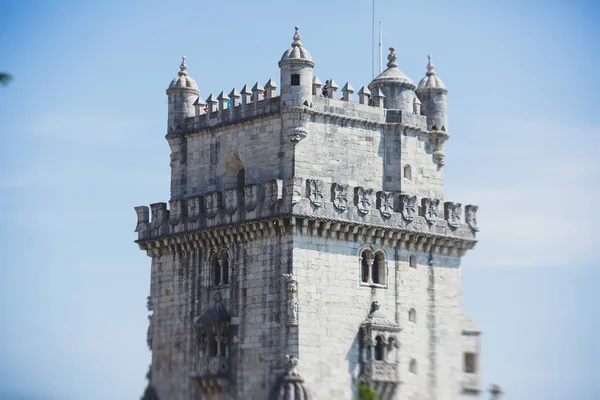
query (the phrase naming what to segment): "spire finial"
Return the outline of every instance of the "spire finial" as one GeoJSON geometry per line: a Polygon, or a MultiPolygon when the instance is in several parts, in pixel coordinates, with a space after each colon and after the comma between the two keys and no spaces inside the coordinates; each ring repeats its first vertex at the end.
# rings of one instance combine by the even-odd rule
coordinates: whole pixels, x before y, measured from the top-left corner
{"type": "Polygon", "coordinates": [[[302,47],[301,39],[301,36],[299,32],[299,26],[296,25],[295,28],[295,33],[293,37],[294,43],[293,41],[292,46],[302,47]]]}
{"type": "Polygon", "coordinates": [[[437,74],[436,73],[434,69],[435,66],[434,65],[432,61],[432,56],[430,55],[428,55],[428,63],[427,68],[428,72],[425,74],[429,76],[437,74]]]}
{"type": "Polygon", "coordinates": [[[179,67],[180,68],[180,72],[178,73],[180,76],[183,75],[187,75],[187,71],[186,56],[182,56],[182,62],[179,67]]]}
{"type": "Polygon", "coordinates": [[[396,61],[397,60],[397,56],[395,52],[395,47],[389,47],[390,53],[387,58],[388,60],[387,67],[390,68],[397,67],[398,65],[396,61]]]}

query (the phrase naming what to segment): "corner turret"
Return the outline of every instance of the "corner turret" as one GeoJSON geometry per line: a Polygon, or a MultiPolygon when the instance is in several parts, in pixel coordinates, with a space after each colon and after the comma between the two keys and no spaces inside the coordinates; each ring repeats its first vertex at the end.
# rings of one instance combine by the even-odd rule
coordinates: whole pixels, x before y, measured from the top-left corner
{"type": "Polygon", "coordinates": [[[280,97],[282,106],[288,106],[309,105],[312,101],[312,89],[313,69],[315,64],[309,52],[303,46],[299,32],[299,27],[295,26],[295,32],[291,46],[282,56],[278,64],[280,68],[280,77],[281,93],[280,97]]]}
{"type": "Polygon", "coordinates": [[[182,56],[182,62],[179,67],[180,69],[177,76],[172,80],[166,92],[168,96],[168,132],[175,131],[183,128],[185,118],[195,116],[195,108],[194,104],[198,98],[200,93],[196,83],[188,74],[187,70],[186,57],[182,56]]]}
{"type": "Polygon", "coordinates": [[[448,126],[447,123],[447,102],[446,100],[447,90],[442,80],[436,75],[431,55],[428,55],[427,75],[420,81],[416,90],[416,94],[421,102],[421,115],[427,116],[427,127],[431,130],[441,130],[446,131],[448,126]]]}
{"type": "Polygon", "coordinates": [[[415,84],[411,79],[398,69],[397,58],[394,47],[389,47],[390,53],[388,57],[387,69],[375,78],[368,86],[371,92],[375,93],[376,88],[380,88],[384,95],[383,107],[387,109],[392,109],[401,110],[409,112],[413,112],[413,92],[415,88],[415,84]]]}

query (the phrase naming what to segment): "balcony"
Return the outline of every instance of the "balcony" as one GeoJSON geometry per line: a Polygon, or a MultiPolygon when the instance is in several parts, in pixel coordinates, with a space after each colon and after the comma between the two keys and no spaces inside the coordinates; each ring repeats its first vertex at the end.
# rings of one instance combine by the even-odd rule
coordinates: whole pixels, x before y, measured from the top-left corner
{"type": "Polygon", "coordinates": [[[362,368],[361,379],[365,381],[399,383],[398,372],[398,365],[390,362],[377,360],[368,360],[361,363],[362,368]]]}
{"type": "Polygon", "coordinates": [[[480,377],[478,374],[472,373],[464,373],[461,382],[461,386],[464,391],[473,392],[481,392],[480,377]]]}

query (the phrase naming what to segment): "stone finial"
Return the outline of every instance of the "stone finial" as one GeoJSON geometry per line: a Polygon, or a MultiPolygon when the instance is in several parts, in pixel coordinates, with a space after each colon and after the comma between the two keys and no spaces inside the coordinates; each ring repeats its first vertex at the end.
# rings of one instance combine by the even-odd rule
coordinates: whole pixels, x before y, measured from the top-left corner
{"type": "Polygon", "coordinates": [[[359,103],[361,104],[368,105],[370,94],[371,96],[371,93],[369,89],[363,85],[358,92],[359,98],[359,103]]]}
{"type": "Polygon", "coordinates": [[[179,73],[177,74],[180,76],[189,74],[187,72],[186,56],[182,56],[182,62],[179,67],[180,69],[179,73]]]}
{"type": "Polygon", "coordinates": [[[249,86],[245,84],[241,90],[242,102],[243,105],[251,103],[251,101],[252,91],[247,87],[249,86]]]}
{"type": "Polygon", "coordinates": [[[428,55],[428,59],[427,70],[428,70],[426,74],[427,76],[431,76],[436,74],[435,70],[434,69],[435,66],[432,61],[432,56],[430,55],[428,55]]]}
{"type": "Polygon", "coordinates": [[[205,114],[206,110],[205,109],[206,104],[200,96],[198,96],[198,97],[194,103],[195,111],[195,116],[197,116],[205,114]]]}
{"type": "Polygon", "coordinates": [[[209,113],[213,113],[217,111],[217,105],[218,101],[212,93],[211,93],[207,99],[206,101],[208,106],[207,112],[209,113]]]}
{"type": "Polygon", "coordinates": [[[228,108],[227,106],[230,100],[227,94],[223,91],[218,95],[217,99],[219,103],[219,108],[220,110],[224,110],[228,108]]]}
{"type": "Polygon", "coordinates": [[[342,97],[343,100],[348,102],[352,102],[352,94],[354,93],[354,89],[349,82],[345,82],[347,83],[342,87],[343,99],[342,97]]]}
{"type": "Polygon", "coordinates": [[[312,83],[312,94],[315,95],[321,96],[322,94],[321,90],[322,84],[322,83],[318,77],[318,76],[315,75],[313,78],[312,83]]]}
{"type": "Polygon", "coordinates": [[[301,36],[299,32],[299,26],[295,26],[295,33],[293,37],[293,42],[291,45],[295,47],[302,47],[303,45],[301,42],[301,36]]]}
{"type": "Polygon", "coordinates": [[[373,104],[372,104],[374,107],[383,108],[385,95],[381,89],[382,88],[376,88],[374,93],[373,94],[372,99],[373,97],[373,104]]]}
{"type": "Polygon", "coordinates": [[[419,115],[420,115],[421,106],[421,102],[420,101],[416,96],[413,100],[413,113],[419,115]]]}
{"type": "Polygon", "coordinates": [[[276,97],[276,93],[277,85],[273,80],[274,79],[269,79],[265,86],[267,97],[267,99],[270,99],[276,97]]]}
{"type": "Polygon", "coordinates": [[[387,67],[389,68],[393,68],[398,67],[397,60],[397,56],[395,52],[395,47],[389,47],[390,53],[387,58],[388,60],[387,67]]]}
{"type": "Polygon", "coordinates": [[[264,89],[260,83],[256,82],[252,89],[253,97],[253,102],[257,102],[263,100],[264,98],[264,89]]]}
{"type": "Polygon", "coordinates": [[[231,92],[229,94],[230,102],[230,106],[231,108],[236,107],[240,105],[240,99],[241,95],[240,94],[236,88],[233,88],[231,92]]]}
{"type": "Polygon", "coordinates": [[[336,91],[339,87],[337,83],[332,79],[330,79],[329,81],[328,79],[328,84],[326,86],[327,90],[328,98],[335,98],[335,93],[336,91]]]}

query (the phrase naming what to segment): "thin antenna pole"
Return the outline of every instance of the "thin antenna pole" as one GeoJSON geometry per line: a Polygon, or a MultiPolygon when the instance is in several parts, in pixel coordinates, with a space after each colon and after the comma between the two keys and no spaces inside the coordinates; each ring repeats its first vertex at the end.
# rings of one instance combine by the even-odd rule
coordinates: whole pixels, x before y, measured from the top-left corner
{"type": "Polygon", "coordinates": [[[379,21],[379,71],[380,75],[382,71],[382,23],[383,22],[379,21]]]}
{"type": "Polygon", "coordinates": [[[375,25],[375,0],[373,0],[372,11],[372,79],[376,78],[375,77],[374,73],[375,69],[375,52],[374,45],[375,25]]]}

